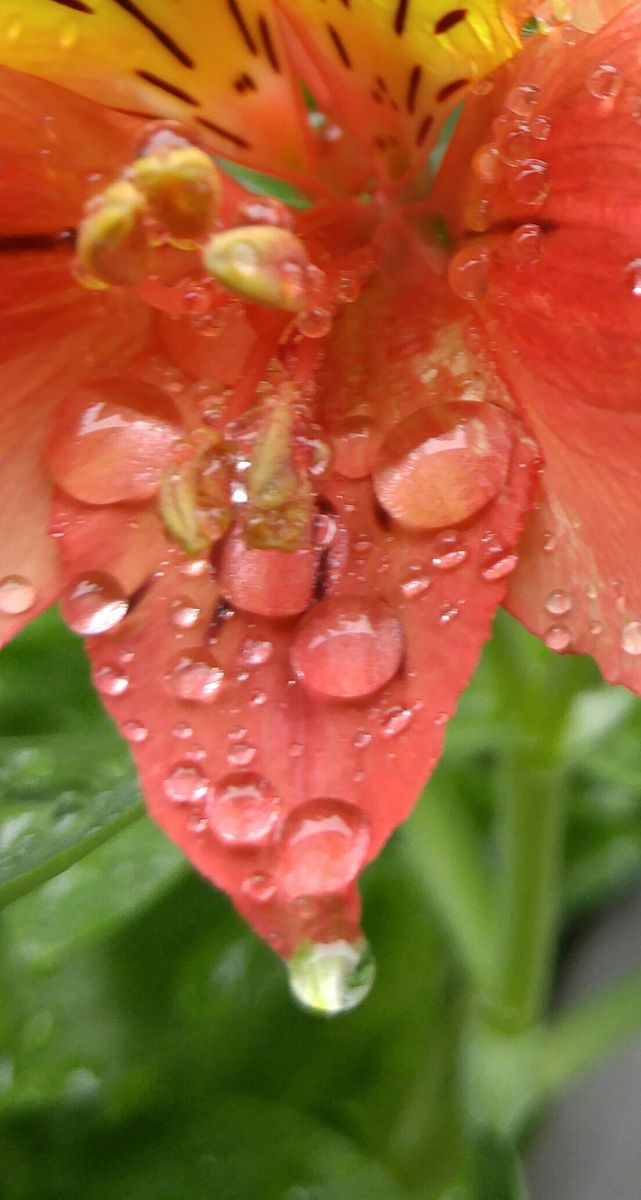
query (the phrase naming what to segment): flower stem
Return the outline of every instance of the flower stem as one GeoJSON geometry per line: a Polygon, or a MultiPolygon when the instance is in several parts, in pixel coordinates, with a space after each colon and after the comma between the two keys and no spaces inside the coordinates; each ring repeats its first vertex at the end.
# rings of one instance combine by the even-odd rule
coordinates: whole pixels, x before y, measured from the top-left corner
{"type": "Polygon", "coordinates": [[[500,771],[499,789],[502,874],[499,890],[500,928],[498,938],[494,982],[485,998],[491,1017],[500,1027],[516,1033],[532,1027],[540,1017],[547,995],[554,962],[559,919],[559,904],[565,805],[563,773],[557,768],[538,765],[531,746],[507,749],[500,771]]]}
{"type": "Polygon", "coordinates": [[[628,977],[561,1015],[547,1032],[543,1046],[542,1085],[546,1099],[552,1099],[562,1092],[578,1078],[589,1071],[597,1062],[619,1046],[622,1040],[639,1029],[641,1025],[641,969],[628,977]]]}
{"type": "Polygon", "coordinates": [[[404,830],[403,847],[415,878],[419,883],[432,908],[436,909],[449,930],[459,959],[478,988],[489,979],[494,947],[495,907],[485,866],[483,844],[465,813],[458,798],[449,794],[435,777],[404,830]]]}

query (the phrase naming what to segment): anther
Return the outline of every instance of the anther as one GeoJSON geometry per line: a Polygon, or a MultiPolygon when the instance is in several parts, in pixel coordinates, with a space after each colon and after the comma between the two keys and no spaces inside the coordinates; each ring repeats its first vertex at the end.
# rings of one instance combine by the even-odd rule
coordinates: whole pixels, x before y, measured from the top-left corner
{"type": "Polygon", "coordinates": [[[207,236],[211,231],[220,206],[222,187],[219,172],[210,157],[195,145],[162,147],[140,157],[130,168],[131,179],[144,196],[150,212],[172,238],[182,243],[195,243],[207,236]]]}
{"type": "Polygon", "coordinates": [[[204,252],[204,268],[222,285],[251,302],[291,312],[299,312],[305,307],[309,294],[308,271],[310,264],[304,245],[292,232],[278,227],[257,225],[238,227],[215,235],[206,246],[204,252]]]}
{"type": "Polygon", "coordinates": [[[145,274],[147,262],[147,244],[144,226],[145,198],[131,182],[121,180],[111,185],[93,202],[79,228],[77,244],[77,257],[80,279],[87,287],[124,286],[137,284],[145,274]]]}

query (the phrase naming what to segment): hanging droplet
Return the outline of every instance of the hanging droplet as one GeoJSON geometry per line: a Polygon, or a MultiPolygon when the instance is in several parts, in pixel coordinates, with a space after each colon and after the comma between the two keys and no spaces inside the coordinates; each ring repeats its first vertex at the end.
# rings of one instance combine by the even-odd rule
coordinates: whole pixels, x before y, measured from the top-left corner
{"type": "Polygon", "coordinates": [[[209,781],[199,767],[192,762],[186,761],[176,765],[167,776],[163,783],[163,789],[168,799],[177,804],[189,804],[204,800],[209,791],[209,781]]]}
{"type": "Polygon", "coordinates": [[[224,680],[224,671],[206,655],[197,651],[182,653],[166,677],[168,689],[176,698],[188,702],[204,704],[210,704],[216,699],[224,680]]]}
{"type": "Polygon", "coordinates": [[[56,483],[66,492],[84,503],[99,505],[147,499],[159,490],[162,474],[181,432],[178,412],[162,391],[141,380],[122,377],[99,380],[77,389],[59,411],[46,455],[49,468],[56,483]]]}
{"type": "Polygon", "coordinates": [[[34,606],[37,594],[34,585],[25,577],[18,575],[8,575],[0,580],[0,613],[7,616],[17,616],[27,612],[34,606]]]}
{"type": "Polygon", "coordinates": [[[374,491],[382,507],[403,526],[418,529],[438,529],[467,520],[497,495],[507,476],[513,437],[513,425],[508,415],[496,407],[482,403],[460,404],[422,410],[407,418],[392,431],[382,446],[373,477],[374,491]]]}
{"type": "Polygon", "coordinates": [[[321,1015],[332,1016],[347,1012],[358,1006],[370,993],[375,977],[375,965],[368,942],[363,938],[356,943],[340,940],[329,943],[316,943],[305,941],[298,947],[288,966],[290,988],[294,997],[304,1008],[321,1015]]]}
{"type": "Polygon", "coordinates": [[[354,699],[371,694],[386,684],[397,673],[404,651],[404,635],[400,621],[383,601],[352,596],[335,596],[320,602],[299,622],[294,634],[291,650],[291,660],[296,676],[311,691],[333,698],[354,699]]]}
{"type": "Polygon", "coordinates": [[[637,620],[630,620],[624,626],[622,632],[622,648],[628,655],[637,656],[641,655],[641,621],[637,620]]]}
{"type": "Polygon", "coordinates": [[[206,809],[209,824],[213,832],[221,841],[235,845],[259,845],[268,840],[279,819],[280,801],[269,781],[255,773],[238,771],[227,775],[217,782],[209,795],[206,809]]]}
{"type": "Polygon", "coordinates": [[[282,828],[274,874],[281,891],[291,898],[324,895],[340,891],[354,879],[364,864],[370,844],[370,826],[366,815],[355,805],[339,800],[324,798],[304,802],[290,812],[282,828]]]}
{"type": "Polygon", "coordinates": [[[74,632],[83,636],[95,636],[104,634],[115,628],[127,615],[129,604],[128,598],[119,583],[111,576],[103,572],[92,572],[78,578],[63,595],[60,602],[61,613],[65,621],[74,632]]]}

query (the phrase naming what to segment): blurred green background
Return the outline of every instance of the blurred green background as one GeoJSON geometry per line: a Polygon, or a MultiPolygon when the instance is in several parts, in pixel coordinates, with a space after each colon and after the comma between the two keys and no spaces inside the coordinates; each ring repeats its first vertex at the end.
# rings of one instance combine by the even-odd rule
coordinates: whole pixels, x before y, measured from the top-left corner
{"type": "MultiPolygon", "coordinates": [[[[290,1000],[284,967],[238,920],[226,899],[205,885],[143,814],[127,751],[93,697],[81,647],[52,612],[33,624],[0,656],[0,866],[2,1007],[0,1011],[0,1193],[4,1200],[396,1200],[413,1196],[425,1200],[505,1200],[525,1194],[509,1145],[471,1132],[460,1087],[461,1046],[469,1020],[468,988],[435,893],[420,863],[420,815],[398,832],[364,880],[365,924],[378,964],[377,985],[359,1010],[330,1022],[305,1014],[290,1000]]],[[[502,615],[495,636],[449,730],[445,756],[426,794],[466,813],[484,847],[492,830],[497,776],[515,735],[509,715],[510,693],[528,683],[564,708],[562,731],[533,712],[539,746],[550,737],[564,766],[569,798],[563,874],[561,957],[574,934],[641,877],[641,705],[621,689],[606,689],[587,659],[556,658],[502,615]],[[520,669],[505,677],[506,645],[519,656],[520,669]]]]}

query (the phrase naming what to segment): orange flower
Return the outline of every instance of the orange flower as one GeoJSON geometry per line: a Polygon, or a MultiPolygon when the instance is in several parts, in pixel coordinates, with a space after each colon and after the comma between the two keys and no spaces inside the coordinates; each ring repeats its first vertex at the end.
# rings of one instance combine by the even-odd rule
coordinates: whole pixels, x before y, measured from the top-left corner
{"type": "Polygon", "coordinates": [[[517,17],[487,2],[450,10],[420,0],[220,1],[213,16],[210,0],[31,0],[20,13],[2,0],[0,222],[4,497],[0,605],[6,637],[58,596],[69,625],[86,638],[96,687],[133,749],[150,812],[204,874],[229,893],[244,916],[293,965],[296,988],[329,1008],[351,1003],[366,987],[355,879],[409,810],[437,758],[445,727],[509,585],[508,604],[556,650],[591,650],[609,678],[639,688],[641,654],[641,578],[636,568],[638,364],[641,328],[637,158],[641,142],[636,53],[641,7],[634,4],[593,36],[565,28],[532,38],[513,64],[500,66],[518,50],[517,17]],[[426,166],[446,114],[467,93],[463,114],[433,191],[426,166]],[[230,161],[280,177],[292,203],[257,194],[258,178],[231,168],[230,161]],[[350,992],[310,994],[309,966],[327,977],[327,961],[350,992]]]}

